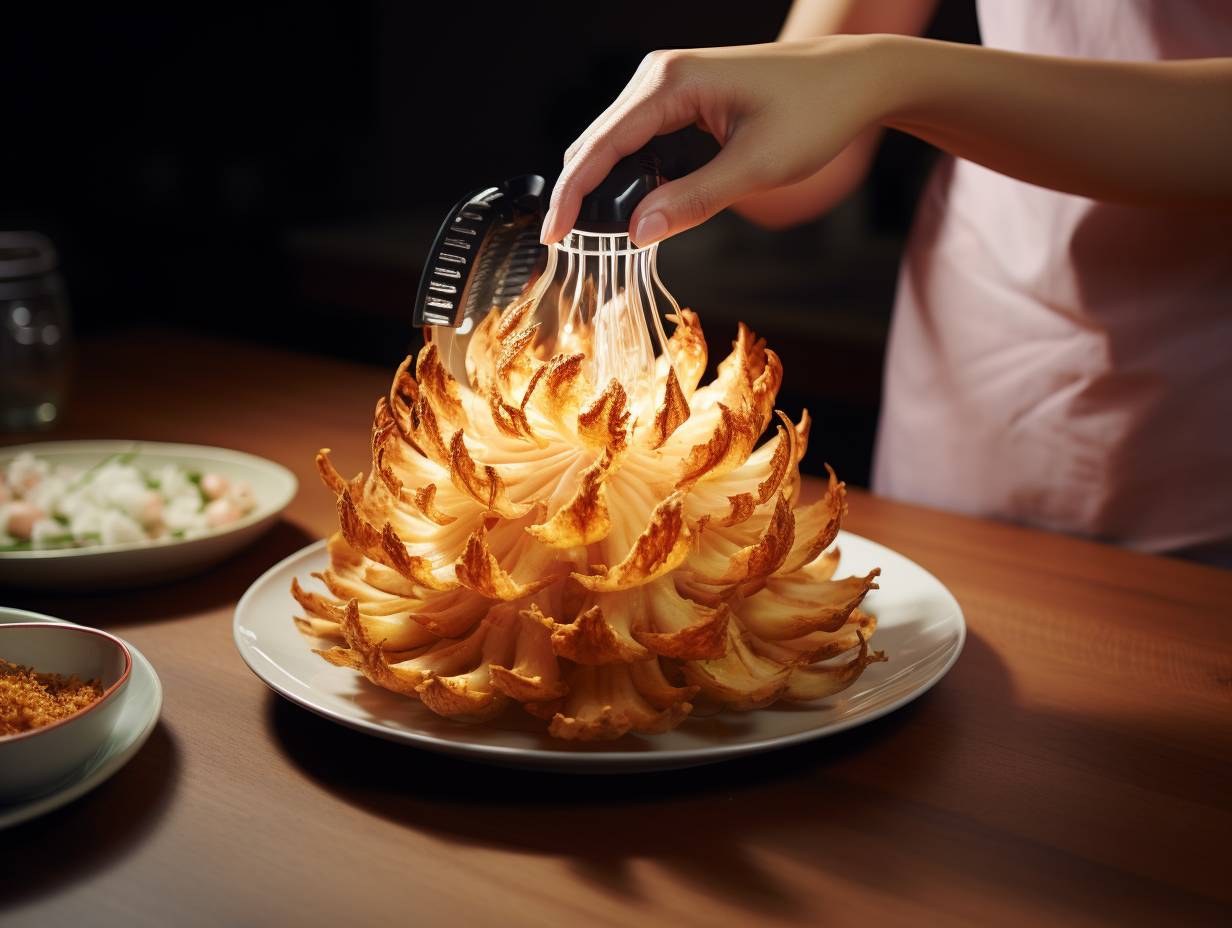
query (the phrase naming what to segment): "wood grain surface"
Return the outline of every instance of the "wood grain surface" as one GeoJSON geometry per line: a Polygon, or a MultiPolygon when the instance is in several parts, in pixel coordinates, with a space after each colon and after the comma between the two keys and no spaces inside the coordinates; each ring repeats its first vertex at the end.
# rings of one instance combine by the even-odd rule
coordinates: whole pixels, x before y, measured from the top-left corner
{"type": "Polygon", "coordinates": [[[302,488],[282,524],[246,552],[204,576],[162,587],[94,596],[52,596],[0,591],[0,602],[106,628],[134,642],[154,663],[166,687],[163,718],[145,749],[108,783],[71,806],[0,835],[0,922],[35,925],[734,925],[767,924],[918,925],[1227,924],[1232,902],[1232,573],[852,493],[849,528],[904,553],[937,575],[959,598],[971,630],[965,652],[946,680],[911,706],[871,725],[804,746],[716,766],[649,775],[578,777],[503,770],[435,756],[343,729],[279,699],[248,671],[231,644],[232,609],[248,585],[267,567],[333,528],[333,505],[313,473],[313,452],[330,445],[343,472],[363,469],[371,410],[393,372],[185,335],[144,333],[86,345],[68,418],[52,436],[187,441],[238,448],[279,461],[297,472],[302,488]]]}

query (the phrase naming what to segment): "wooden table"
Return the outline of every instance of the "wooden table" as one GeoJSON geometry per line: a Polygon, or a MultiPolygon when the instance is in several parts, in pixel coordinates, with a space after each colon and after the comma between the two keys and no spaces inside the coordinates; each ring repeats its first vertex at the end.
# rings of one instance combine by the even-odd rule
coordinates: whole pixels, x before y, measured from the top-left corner
{"type": "Polygon", "coordinates": [[[1229,915],[1232,819],[1232,573],[852,494],[850,528],[901,551],[935,573],[961,601],[971,629],[964,654],[947,679],[915,704],[872,725],[801,747],[708,768],[609,779],[522,773],[451,760],[370,738],[325,721],[272,695],[245,667],[230,642],[232,610],[241,593],[265,567],[332,529],[334,507],[314,476],[312,453],[331,445],[344,473],[363,468],[370,412],[391,372],[188,336],[146,334],[88,345],[74,403],[57,437],[128,437],[224,444],[278,460],[297,472],[303,486],[284,523],[247,552],[203,577],[160,588],[94,597],[0,594],[7,603],[103,627],[130,639],[153,661],[166,687],[163,720],[144,750],[107,784],[66,809],[2,834],[0,921],[36,925],[528,925],[966,924],[981,925],[1214,923],[1229,915]]]}

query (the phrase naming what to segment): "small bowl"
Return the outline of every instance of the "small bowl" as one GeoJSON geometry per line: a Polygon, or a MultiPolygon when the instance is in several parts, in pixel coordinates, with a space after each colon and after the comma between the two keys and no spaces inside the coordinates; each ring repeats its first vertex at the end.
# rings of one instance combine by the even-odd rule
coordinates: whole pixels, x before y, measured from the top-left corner
{"type": "Polygon", "coordinates": [[[82,680],[98,679],[105,689],[102,696],[89,706],[68,717],[30,731],[0,737],[0,799],[13,800],[52,789],[85,764],[108,740],[123,705],[122,695],[132,674],[132,656],[124,643],[106,632],[78,626],[40,623],[19,623],[0,626],[0,658],[14,664],[29,666],[36,672],[78,676],[82,680]]]}

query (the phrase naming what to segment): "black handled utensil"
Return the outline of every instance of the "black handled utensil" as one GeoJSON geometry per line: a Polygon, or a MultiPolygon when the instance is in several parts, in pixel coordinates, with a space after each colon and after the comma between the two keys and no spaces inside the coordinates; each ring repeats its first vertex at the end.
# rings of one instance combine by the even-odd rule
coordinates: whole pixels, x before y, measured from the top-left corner
{"type": "MultiPolygon", "coordinates": [[[[547,204],[546,183],[541,175],[527,174],[471,192],[454,206],[437,233],[422,275],[414,308],[414,324],[458,328],[469,318],[480,317],[494,306],[503,307],[518,297],[544,268],[546,250],[538,241],[547,204]]],[[[693,127],[653,139],[644,148],[618,162],[603,182],[584,198],[574,230],[585,233],[627,234],[633,210],[650,191],[703,165],[720,149],[715,139],[693,127]]]]}

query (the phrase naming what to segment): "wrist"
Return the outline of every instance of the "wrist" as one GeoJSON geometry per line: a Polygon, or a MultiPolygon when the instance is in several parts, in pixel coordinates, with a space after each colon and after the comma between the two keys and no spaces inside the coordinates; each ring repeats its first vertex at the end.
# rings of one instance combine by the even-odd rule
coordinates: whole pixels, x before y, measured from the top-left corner
{"type": "Polygon", "coordinates": [[[867,43],[862,50],[865,71],[874,89],[877,102],[875,123],[882,128],[906,131],[927,121],[930,106],[937,96],[939,76],[935,51],[946,44],[910,36],[890,34],[861,36],[867,43]]]}

